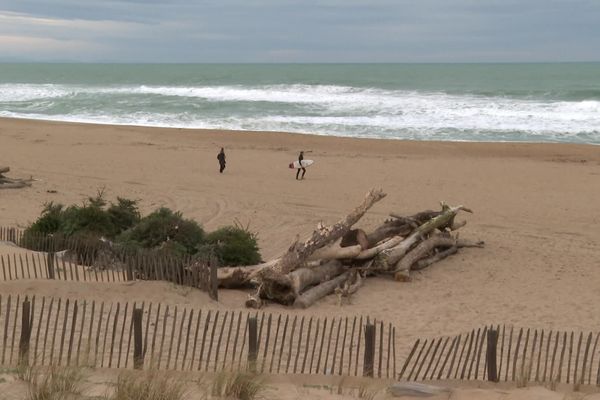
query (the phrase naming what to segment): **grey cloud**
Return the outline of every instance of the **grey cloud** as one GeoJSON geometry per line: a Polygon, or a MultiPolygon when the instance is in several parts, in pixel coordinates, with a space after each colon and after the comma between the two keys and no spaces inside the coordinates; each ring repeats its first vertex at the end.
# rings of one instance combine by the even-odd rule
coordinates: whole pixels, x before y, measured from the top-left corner
{"type": "MultiPolygon", "coordinates": [[[[600,60],[600,2],[595,0],[397,0],[244,0],[201,1],[113,0],[98,1],[52,0],[0,0],[0,13],[9,12],[52,19],[84,21],[76,27],[63,30],[30,24],[0,28],[0,34],[47,37],[65,39],[72,35],[98,45],[104,51],[82,55],[81,59],[102,61],[145,62],[348,62],[540,61],[600,60]],[[122,28],[103,34],[92,21],[123,22],[122,28]],[[85,29],[85,21],[89,21],[91,29],[85,29]]],[[[24,49],[22,59],[35,58],[36,54],[28,54],[24,49]]]]}

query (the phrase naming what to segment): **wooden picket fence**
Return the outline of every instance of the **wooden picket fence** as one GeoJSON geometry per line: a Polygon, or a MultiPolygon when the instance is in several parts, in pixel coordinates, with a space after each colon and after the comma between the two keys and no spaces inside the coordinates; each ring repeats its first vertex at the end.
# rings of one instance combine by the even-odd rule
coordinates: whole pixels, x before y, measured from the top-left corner
{"type": "Polygon", "coordinates": [[[586,332],[571,332],[501,326],[489,326],[452,337],[443,337],[427,340],[417,340],[411,350],[399,373],[399,379],[410,381],[450,379],[469,380],[547,382],[600,385],[600,350],[597,345],[600,333],[586,332]]]}
{"type": "Polygon", "coordinates": [[[21,296],[0,297],[0,328],[4,334],[0,344],[0,365],[13,366],[21,364],[38,365],[62,365],[120,368],[215,371],[222,369],[250,368],[262,373],[283,373],[391,377],[395,377],[395,327],[381,322],[371,322],[366,318],[320,318],[240,311],[207,310],[158,304],[87,301],[45,297],[28,299],[21,296]]]}
{"type": "MultiPolygon", "coordinates": [[[[102,282],[119,282],[139,280],[158,280],[171,282],[176,284],[198,288],[208,293],[212,299],[218,300],[217,264],[214,258],[207,259],[202,262],[198,260],[194,261],[191,256],[177,258],[155,253],[138,251],[132,252],[121,252],[118,256],[119,266],[110,268],[99,268],[72,261],[71,258],[60,257],[53,251],[44,252],[40,251],[34,251],[0,255],[0,280],[8,281],[23,279],[51,279],[67,281],[102,282]]],[[[41,237],[36,242],[36,248],[59,250],[64,246],[83,249],[83,253],[79,254],[83,261],[93,265],[93,254],[98,248],[91,249],[84,245],[73,241],[60,239],[56,241],[49,237],[41,237]]],[[[18,244],[22,243],[23,231],[12,228],[0,228],[0,240],[5,240],[18,244]]]]}

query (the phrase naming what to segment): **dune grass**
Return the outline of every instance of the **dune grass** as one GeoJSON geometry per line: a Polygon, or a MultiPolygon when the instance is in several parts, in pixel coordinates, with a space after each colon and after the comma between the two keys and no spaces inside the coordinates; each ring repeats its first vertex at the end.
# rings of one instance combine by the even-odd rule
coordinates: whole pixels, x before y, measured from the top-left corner
{"type": "Polygon", "coordinates": [[[152,371],[145,373],[123,373],[118,377],[113,394],[106,399],[108,400],[182,400],[185,393],[183,381],[174,377],[173,375],[152,371]]]}

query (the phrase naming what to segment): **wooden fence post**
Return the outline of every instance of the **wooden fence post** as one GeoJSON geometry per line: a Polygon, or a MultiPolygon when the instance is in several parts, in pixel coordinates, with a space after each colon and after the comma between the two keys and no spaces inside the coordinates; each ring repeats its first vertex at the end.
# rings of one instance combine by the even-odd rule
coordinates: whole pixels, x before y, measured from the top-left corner
{"type": "Polygon", "coordinates": [[[48,275],[48,279],[55,279],[55,270],[54,266],[55,257],[55,253],[51,252],[50,252],[48,253],[47,254],[47,263],[48,275]]]}
{"type": "Polygon", "coordinates": [[[143,339],[142,330],[142,322],[143,310],[140,308],[134,308],[133,313],[134,344],[134,359],[133,361],[135,369],[142,369],[144,361],[143,348],[142,337],[143,339]]]}
{"type": "Polygon", "coordinates": [[[8,233],[8,241],[17,244],[16,236],[15,232],[15,228],[9,228],[8,233]]]}
{"type": "Polygon", "coordinates": [[[252,372],[256,372],[256,365],[258,350],[258,342],[257,321],[257,317],[249,317],[248,320],[248,363],[249,367],[252,372]]]}
{"type": "Polygon", "coordinates": [[[498,382],[497,367],[497,349],[498,335],[498,331],[494,329],[489,329],[487,332],[487,348],[486,355],[487,369],[488,381],[494,382],[498,382]]]}
{"type": "Polygon", "coordinates": [[[19,344],[19,365],[27,366],[29,363],[29,348],[31,333],[31,328],[30,309],[31,305],[29,299],[26,297],[22,304],[22,315],[21,334],[19,344]]]}
{"type": "Polygon", "coordinates": [[[133,260],[134,260],[133,256],[129,255],[125,256],[124,257],[126,269],[126,277],[127,281],[132,281],[134,280],[133,267],[133,260]]]}
{"type": "Polygon", "coordinates": [[[375,347],[375,324],[368,323],[365,327],[365,350],[364,357],[363,376],[374,377],[374,369],[375,347]]]}
{"type": "Polygon", "coordinates": [[[218,281],[217,272],[218,266],[216,260],[212,256],[209,263],[210,267],[210,285],[208,289],[209,291],[209,297],[214,300],[218,302],[218,281]]]}

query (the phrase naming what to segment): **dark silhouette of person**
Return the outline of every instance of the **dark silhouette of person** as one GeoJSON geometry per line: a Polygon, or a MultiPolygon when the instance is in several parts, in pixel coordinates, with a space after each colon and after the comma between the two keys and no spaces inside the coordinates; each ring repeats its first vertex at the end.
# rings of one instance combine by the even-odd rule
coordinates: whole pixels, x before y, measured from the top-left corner
{"type": "Polygon", "coordinates": [[[298,161],[300,165],[300,168],[297,169],[296,178],[296,180],[298,180],[300,171],[302,170],[302,175],[300,179],[304,179],[304,177],[306,170],[302,165],[302,161],[304,160],[304,153],[305,152],[301,151],[298,158],[298,161]]]}
{"type": "Polygon", "coordinates": [[[225,155],[224,150],[222,147],[220,151],[218,154],[217,158],[219,162],[220,167],[220,171],[218,172],[222,173],[224,170],[226,166],[226,159],[225,155]]]}

